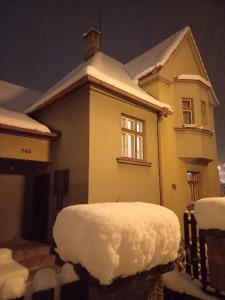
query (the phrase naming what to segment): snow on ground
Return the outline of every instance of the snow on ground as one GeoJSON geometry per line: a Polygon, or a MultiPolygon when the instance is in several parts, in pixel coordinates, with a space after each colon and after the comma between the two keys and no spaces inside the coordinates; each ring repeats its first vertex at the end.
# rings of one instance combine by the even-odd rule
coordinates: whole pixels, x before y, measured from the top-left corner
{"type": "Polygon", "coordinates": [[[225,197],[217,197],[215,198],[206,198],[196,201],[194,205],[194,214],[197,221],[198,228],[205,229],[216,229],[225,230],[225,197]]]}
{"type": "Polygon", "coordinates": [[[60,92],[67,88],[80,79],[87,75],[89,75],[99,80],[119,89],[144,100],[158,107],[159,109],[164,107],[171,111],[172,111],[171,107],[167,104],[160,101],[151,96],[138,86],[138,85],[129,75],[126,70],[124,65],[118,61],[110,57],[99,51],[91,58],[86,62],[82,63],[70,73],[44,94],[37,102],[24,112],[29,113],[36,109],[40,106],[47,102],[54,96],[60,92]]]}
{"type": "Polygon", "coordinates": [[[9,278],[4,281],[0,288],[0,299],[3,300],[10,300],[22,297],[23,295],[24,297],[26,285],[23,277],[12,277],[14,278],[9,278]]]}
{"type": "Polygon", "coordinates": [[[36,292],[46,290],[53,288],[55,288],[57,284],[57,278],[55,273],[53,269],[49,268],[45,268],[40,270],[34,275],[32,286],[34,292],[36,292]]]}
{"type": "Polygon", "coordinates": [[[54,226],[53,233],[55,241],[57,245],[57,250],[62,260],[74,263],[79,263],[85,267],[93,277],[97,278],[101,284],[110,284],[116,277],[126,277],[152,268],[158,265],[165,264],[176,259],[180,238],[180,226],[177,216],[167,208],[152,204],[139,202],[135,203],[100,203],[84,205],[76,205],[64,208],[58,215],[54,226]]]}
{"type": "Polygon", "coordinates": [[[171,290],[172,290],[181,294],[185,294],[188,295],[204,300],[218,300],[218,298],[209,295],[204,292],[201,288],[202,288],[202,284],[197,280],[192,280],[190,276],[185,273],[177,271],[179,270],[177,269],[174,270],[165,274],[163,274],[163,282],[164,286],[171,290]]]}
{"type": "Polygon", "coordinates": [[[31,118],[24,114],[8,110],[4,109],[0,107],[0,125],[6,125],[15,127],[19,128],[32,130],[45,133],[50,133],[50,130],[46,126],[31,118]]]}
{"type": "Polygon", "coordinates": [[[17,277],[19,278],[23,278],[24,281],[26,281],[28,277],[28,269],[14,261],[11,257],[11,253],[12,253],[10,249],[6,249],[2,248],[4,249],[0,249],[0,290],[2,285],[6,280],[17,277]]]}
{"type": "Polygon", "coordinates": [[[60,280],[62,284],[65,284],[77,281],[79,281],[79,276],[76,274],[72,264],[66,263],[61,267],[60,278],[60,280]]]}

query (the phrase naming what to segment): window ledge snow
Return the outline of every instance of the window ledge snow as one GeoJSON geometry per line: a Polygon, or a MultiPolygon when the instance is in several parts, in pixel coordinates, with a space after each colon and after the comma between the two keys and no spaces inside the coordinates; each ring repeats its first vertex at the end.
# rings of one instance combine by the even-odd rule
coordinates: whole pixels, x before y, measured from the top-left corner
{"type": "MultiPolygon", "coordinates": [[[[200,127],[194,126],[184,126],[183,124],[183,127],[174,127],[175,130],[180,131],[185,130],[183,131],[188,130],[199,131],[203,133],[209,134],[210,135],[214,135],[215,133],[215,132],[205,127],[201,126],[200,127]]],[[[191,125],[193,125],[192,123],[191,125]]]]}
{"type": "Polygon", "coordinates": [[[118,163],[128,164],[135,165],[144,166],[151,167],[152,165],[152,163],[150,162],[144,161],[142,160],[132,159],[121,157],[120,157],[116,159],[118,163]]]}
{"type": "Polygon", "coordinates": [[[195,123],[191,123],[193,124],[183,124],[183,127],[186,128],[197,128],[197,124],[195,123]]]}

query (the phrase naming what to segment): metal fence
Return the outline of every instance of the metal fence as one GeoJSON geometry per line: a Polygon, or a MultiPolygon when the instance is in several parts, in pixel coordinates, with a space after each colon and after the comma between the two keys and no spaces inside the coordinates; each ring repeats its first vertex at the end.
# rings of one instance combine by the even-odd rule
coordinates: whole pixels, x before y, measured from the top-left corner
{"type": "Polygon", "coordinates": [[[185,241],[186,263],[186,272],[193,278],[199,279],[202,282],[203,290],[210,294],[216,294],[219,298],[225,299],[224,295],[225,287],[225,231],[216,229],[198,230],[197,228],[197,224],[193,211],[188,211],[184,213],[184,237],[185,241]]]}

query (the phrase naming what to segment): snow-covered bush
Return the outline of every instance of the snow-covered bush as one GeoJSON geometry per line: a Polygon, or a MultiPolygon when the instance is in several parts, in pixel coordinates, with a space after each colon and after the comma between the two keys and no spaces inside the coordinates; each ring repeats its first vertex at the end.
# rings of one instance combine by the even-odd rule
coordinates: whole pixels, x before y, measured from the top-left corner
{"type": "Polygon", "coordinates": [[[138,202],[136,203],[100,203],[67,207],[61,211],[57,217],[53,231],[58,253],[63,261],[81,265],[86,268],[91,275],[99,280],[101,284],[110,284],[115,278],[122,277],[126,277],[152,268],[156,266],[165,264],[176,259],[180,240],[180,225],[177,217],[173,212],[166,208],[161,206],[147,203],[138,202]]]}
{"type": "Polygon", "coordinates": [[[26,285],[23,277],[13,277],[5,280],[1,286],[0,291],[0,299],[3,300],[16,299],[21,297],[24,296],[25,290],[26,285]]]}
{"type": "Polygon", "coordinates": [[[60,274],[60,278],[61,284],[65,284],[77,281],[79,280],[79,277],[75,272],[72,264],[66,263],[61,267],[60,274]]]}
{"type": "Polygon", "coordinates": [[[46,268],[39,270],[35,275],[33,279],[33,285],[32,283],[33,289],[33,291],[36,292],[42,291],[54,288],[56,287],[57,281],[56,275],[53,269],[49,268],[46,268]]]}

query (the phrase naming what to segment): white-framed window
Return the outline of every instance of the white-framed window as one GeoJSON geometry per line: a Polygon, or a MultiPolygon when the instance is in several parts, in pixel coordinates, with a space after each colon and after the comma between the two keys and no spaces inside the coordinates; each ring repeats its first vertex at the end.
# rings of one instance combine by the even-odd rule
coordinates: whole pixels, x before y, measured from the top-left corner
{"type": "Polygon", "coordinates": [[[207,122],[206,109],[206,103],[203,101],[201,101],[201,108],[202,122],[202,126],[205,127],[207,126],[207,122]]]}
{"type": "Polygon", "coordinates": [[[144,132],[144,121],[128,116],[122,114],[121,117],[121,157],[136,160],[144,160],[144,137],[145,139],[144,132]]]}
{"type": "Polygon", "coordinates": [[[191,98],[182,98],[182,106],[183,122],[185,124],[193,124],[194,122],[194,114],[193,103],[193,99],[191,98]]]}

